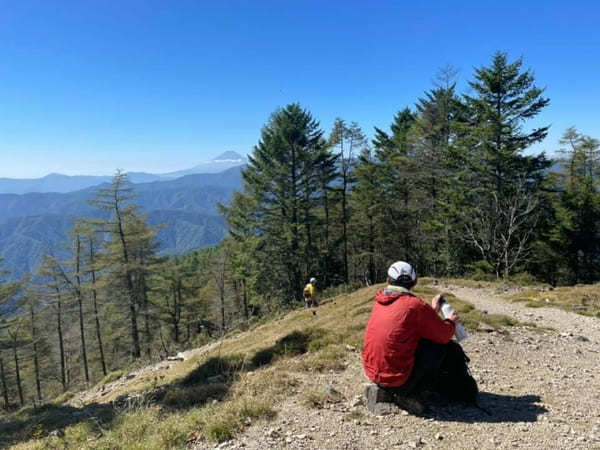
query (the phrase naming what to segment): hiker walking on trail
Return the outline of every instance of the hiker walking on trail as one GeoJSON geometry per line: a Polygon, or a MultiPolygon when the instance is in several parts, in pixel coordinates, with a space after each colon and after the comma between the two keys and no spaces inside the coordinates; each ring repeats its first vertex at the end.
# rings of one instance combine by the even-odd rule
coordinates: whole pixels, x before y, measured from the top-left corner
{"type": "MultiPolygon", "coordinates": [[[[316,308],[318,305],[315,294],[316,294],[316,282],[318,281],[313,276],[305,286],[303,292],[305,303],[306,308],[309,309],[312,307],[316,308]]],[[[314,310],[312,314],[317,314],[314,310]]]]}
{"type": "Polygon", "coordinates": [[[377,385],[370,386],[371,391],[367,390],[367,400],[372,401],[379,396],[378,388],[389,394],[397,405],[410,412],[418,414],[423,412],[424,408],[420,394],[424,391],[433,389],[442,372],[455,371],[446,367],[457,351],[468,360],[457,343],[449,343],[453,337],[458,317],[454,310],[447,319],[442,319],[438,314],[444,301],[442,295],[436,295],[431,302],[431,306],[413,294],[410,290],[417,284],[417,276],[413,267],[406,262],[397,261],[388,268],[387,286],[377,292],[371,315],[366,329],[363,352],[363,364],[366,376],[377,385]]]}

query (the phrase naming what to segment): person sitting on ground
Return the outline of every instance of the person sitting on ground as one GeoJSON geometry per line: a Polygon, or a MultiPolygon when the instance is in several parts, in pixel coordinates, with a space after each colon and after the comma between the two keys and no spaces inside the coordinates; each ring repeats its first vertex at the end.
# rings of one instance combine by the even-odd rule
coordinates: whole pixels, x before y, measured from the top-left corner
{"type": "MultiPolygon", "coordinates": [[[[317,282],[316,278],[312,277],[306,285],[303,290],[303,294],[305,301],[305,305],[307,309],[318,306],[315,295],[316,290],[316,282],[317,282]]],[[[317,314],[314,310],[312,314],[317,314]]]]}
{"type": "Polygon", "coordinates": [[[387,286],[376,294],[374,306],[366,329],[362,356],[364,370],[369,379],[393,396],[396,404],[407,411],[417,414],[423,413],[424,407],[419,398],[419,394],[427,388],[439,372],[447,352],[447,348],[455,332],[455,328],[458,318],[455,312],[443,321],[438,314],[443,301],[441,295],[434,296],[431,306],[410,292],[417,282],[417,276],[413,267],[406,262],[397,261],[388,268],[387,286]]]}

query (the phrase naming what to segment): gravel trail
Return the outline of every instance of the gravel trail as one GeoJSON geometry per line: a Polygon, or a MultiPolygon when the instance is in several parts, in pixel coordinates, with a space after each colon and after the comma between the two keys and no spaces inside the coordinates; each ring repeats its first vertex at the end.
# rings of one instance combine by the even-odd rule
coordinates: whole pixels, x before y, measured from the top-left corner
{"type": "Polygon", "coordinates": [[[277,415],[273,420],[254,423],[235,439],[218,445],[201,443],[195,448],[244,449],[440,449],[600,449],[600,320],[552,308],[528,308],[520,304],[508,303],[492,289],[439,286],[487,312],[506,314],[524,322],[535,322],[539,327],[515,327],[495,332],[473,332],[462,345],[471,359],[470,368],[480,387],[480,405],[489,411],[490,416],[475,408],[458,406],[432,408],[425,417],[416,417],[399,410],[394,414],[379,417],[371,415],[364,405],[362,391],[367,380],[362,371],[360,349],[348,349],[345,371],[333,373],[293,373],[299,384],[284,403],[276,406],[277,415]],[[343,395],[343,401],[319,409],[303,406],[302,396],[306,390],[320,390],[328,386],[333,387],[343,395]]]}

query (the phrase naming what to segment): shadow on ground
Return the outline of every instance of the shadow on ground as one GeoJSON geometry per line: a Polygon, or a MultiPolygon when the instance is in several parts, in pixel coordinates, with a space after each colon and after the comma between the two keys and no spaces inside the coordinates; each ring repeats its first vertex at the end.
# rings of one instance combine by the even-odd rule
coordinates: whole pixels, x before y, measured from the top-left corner
{"type": "Polygon", "coordinates": [[[542,399],[536,395],[514,396],[497,394],[485,392],[480,392],[478,403],[480,408],[469,406],[458,405],[436,406],[430,406],[426,416],[441,421],[453,421],[471,423],[490,423],[513,422],[535,422],[540,414],[547,412],[546,408],[538,404],[542,399]]]}
{"type": "Polygon", "coordinates": [[[274,345],[261,349],[250,355],[231,355],[211,357],[181,379],[169,384],[150,390],[121,396],[111,403],[105,404],[90,404],[79,408],[68,405],[47,404],[37,408],[24,408],[0,420],[0,449],[9,447],[18,443],[54,434],[60,437],[64,428],[81,423],[88,423],[99,430],[112,428],[115,418],[122,412],[133,411],[155,405],[161,406],[168,410],[178,410],[201,406],[209,402],[223,400],[228,394],[233,384],[242,373],[260,368],[271,364],[281,357],[291,357],[306,353],[309,349],[311,343],[321,339],[325,334],[324,330],[315,329],[304,332],[294,331],[278,340],[274,345]]]}
{"type": "Polygon", "coordinates": [[[26,408],[5,419],[0,420],[0,448],[7,448],[21,441],[27,441],[33,438],[44,436],[55,430],[61,430],[68,426],[87,421],[94,424],[105,423],[110,423],[116,414],[117,410],[114,406],[109,404],[105,405],[94,403],[81,408],[65,405],[46,404],[36,409],[32,408],[26,408]]]}
{"type": "Polygon", "coordinates": [[[295,331],[279,339],[274,345],[258,350],[252,355],[246,355],[236,354],[212,357],[186,375],[184,378],[162,388],[162,393],[158,393],[157,397],[158,403],[173,409],[184,409],[192,407],[197,407],[215,400],[219,401],[225,398],[228,394],[232,385],[242,373],[258,369],[271,364],[281,357],[291,357],[303,354],[307,352],[311,343],[323,337],[325,331],[318,329],[305,332],[295,331]]]}

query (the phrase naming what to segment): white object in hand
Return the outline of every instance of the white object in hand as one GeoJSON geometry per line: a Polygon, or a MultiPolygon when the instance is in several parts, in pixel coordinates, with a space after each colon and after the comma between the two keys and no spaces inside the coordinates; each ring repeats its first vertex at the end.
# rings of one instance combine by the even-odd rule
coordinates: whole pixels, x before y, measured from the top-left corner
{"type": "MultiPolygon", "coordinates": [[[[457,341],[461,341],[468,337],[468,335],[463,325],[457,320],[455,323],[455,336],[457,341]]],[[[440,307],[445,318],[448,318],[453,311],[454,311],[451,305],[446,302],[440,307]]]]}

